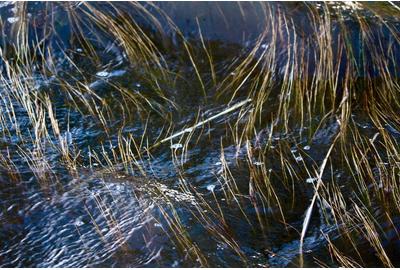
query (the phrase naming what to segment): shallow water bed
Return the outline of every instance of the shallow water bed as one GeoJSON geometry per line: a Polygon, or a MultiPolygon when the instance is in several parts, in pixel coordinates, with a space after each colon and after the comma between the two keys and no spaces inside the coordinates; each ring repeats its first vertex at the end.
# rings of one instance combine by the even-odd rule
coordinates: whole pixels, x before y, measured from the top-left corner
{"type": "Polygon", "coordinates": [[[397,4],[337,3],[218,3],[157,3],[12,3],[4,2],[0,7],[2,36],[0,94],[0,267],[199,267],[398,266],[399,191],[398,184],[400,168],[398,145],[400,137],[399,98],[400,21],[397,4]],[[306,216],[311,204],[313,214],[306,216]]]}

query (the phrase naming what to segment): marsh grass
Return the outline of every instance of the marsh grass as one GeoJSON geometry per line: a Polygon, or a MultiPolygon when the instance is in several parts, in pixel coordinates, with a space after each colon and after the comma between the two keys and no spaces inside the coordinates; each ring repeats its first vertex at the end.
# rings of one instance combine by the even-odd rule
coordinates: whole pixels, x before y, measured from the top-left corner
{"type": "MultiPolygon", "coordinates": [[[[303,252],[303,243],[319,214],[320,226],[325,224],[335,227],[329,234],[322,233],[326,240],[329,254],[336,265],[349,267],[364,266],[365,244],[373,249],[378,262],[389,267],[394,265],[385,243],[398,239],[385,239],[385,230],[397,230],[399,225],[394,222],[400,210],[398,134],[400,129],[398,64],[400,49],[399,27],[389,22],[374,7],[343,9],[335,9],[329,4],[299,4],[309,28],[303,33],[288,10],[277,5],[262,4],[265,21],[264,30],[251,45],[235,51],[221,62],[215,54],[217,50],[204,34],[200,20],[196,18],[198,38],[188,38],[167,14],[155,4],[127,3],[124,8],[119,4],[45,4],[45,17],[40,26],[34,13],[28,16],[28,3],[15,3],[19,21],[7,29],[5,20],[1,22],[2,31],[11,34],[10,44],[1,48],[2,59],[0,122],[3,139],[18,144],[1,148],[0,165],[16,182],[20,178],[16,155],[26,164],[42,187],[47,188],[54,182],[60,182],[55,164],[62,164],[73,178],[83,166],[107,172],[159,176],[147,169],[160,151],[170,151],[181,192],[194,195],[197,201],[184,207],[214,240],[225,245],[247,266],[250,262],[241,246],[241,239],[228,217],[238,213],[253,231],[261,231],[264,238],[268,238],[269,228],[275,223],[283,224],[283,234],[296,227],[301,267],[303,252]],[[204,193],[188,180],[186,170],[191,151],[213,139],[214,125],[222,130],[216,149],[220,149],[220,173],[215,176],[220,188],[204,193]],[[108,40],[124,57],[120,60],[139,72],[148,92],[135,90],[117,83],[107,82],[107,92],[92,87],[93,72],[109,68],[112,64],[104,63],[100,52],[107,52],[108,40]],[[101,141],[82,148],[71,136],[70,121],[61,121],[57,111],[61,106],[93,122],[102,135],[101,141]],[[71,49],[64,50],[54,19],[56,6],[66,12],[72,39],[76,40],[71,49]],[[197,100],[198,108],[189,107],[189,119],[183,124],[175,122],[175,117],[186,109],[179,96],[192,95],[179,87],[189,84],[197,100]],[[209,116],[203,116],[204,107],[220,103],[225,107],[209,116]],[[80,47],[86,64],[95,68],[88,71],[73,53],[75,46],[80,47]],[[140,136],[124,130],[134,123],[139,123],[141,130],[140,136]],[[229,160],[225,153],[232,144],[236,150],[235,160],[229,160]],[[36,86],[35,78],[52,81],[45,89],[36,86]],[[65,73],[56,62],[61,55],[68,67],[65,73]],[[365,18],[365,9],[373,10],[376,15],[373,20],[365,18]],[[247,173],[246,183],[235,172],[239,168],[247,173]],[[354,254],[349,254],[341,247],[353,247],[354,254]],[[343,170],[346,177],[337,177],[336,170],[343,170]],[[302,225],[291,225],[295,215],[302,225]],[[249,214],[249,205],[254,209],[255,218],[249,214]],[[306,179],[318,179],[312,185],[306,179]],[[160,123],[161,128],[153,128],[154,123],[160,123]],[[368,133],[362,126],[367,124],[370,128],[368,133]],[[347,24],[350,17],[354,30],[347,24]],[[182,146],[174,149],[174,143],[182,146]],[[170,33],[164,32],[167,25],[170,33]],[[23,116],[28,121],[21,123],[23,116]],[[114,126],[115,119],[121,120],[114,126]]],[[[189,230],[172,201],[165,197],[165,203],[158,206],[169,235],[185,258],[202,266],[209,266],[208,258],[189,230]]],[[[96,203],[111,227],[118,231],[118,221],[112,216],[112,210],[99,199],[96,203]]],[[[127,239],[117,233],[115,238],[122,243],[127,239]]],[[[315,258],[317,264],[328,263],[315,258]]],[[[398,8],[388,6],[385,12],[398,8]]]]}

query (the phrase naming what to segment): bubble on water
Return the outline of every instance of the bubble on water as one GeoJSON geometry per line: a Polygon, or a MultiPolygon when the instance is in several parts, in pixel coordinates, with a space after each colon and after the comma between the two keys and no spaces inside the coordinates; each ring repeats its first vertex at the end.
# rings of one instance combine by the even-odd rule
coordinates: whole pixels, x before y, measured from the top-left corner
{"type": "Polygon", "coordinates": [[[297,149],[296,148],[292,148],[291,151],[292,153],[296,153],[297,151],[297,149]]]}
{"type": "Polygon", "coordinates": [[[96,76],[101,77],[107,77],[109,74],[109,72],[105,71],[99,71],[101,72],[97,72],[96,75],[96,76]]]}
{"type": "Polygon", "coordinates": [[[80,226],[84,225],[84,222],[80,219],[79,218],[75,220],[74,225],[79,227],[80,226]]]}
{"type": "Polygon", "coordinates": [[[298,157],[295,157],[295,160],[298,162],[302,161],[304,159],[300,156],[296,156],[298,157]]]}
{"type": "Polygon", "coordinates": [[[141,87],[141,84],[140,83],[136,83],[135,86],[137,87],[141,87]]]}
{"type": "Polygon", "coordinates": [[[207,186],[207,190],[213,192],[214,192],[214,190],[216,186],[212,184],[211,184],[207,186]]]}
{"type": "Polygon", "coordinates": [[[315,177],[314,178],[310,178],[306,179],[306,183],[312,184],[313,183],[317,181],[319,179],[315,177]]]}
{"type": "Polygon", "coordinates": [[[183,145],[179,143],[178,143],[171,145],[170,148],[173,149],[178,149],[183,147],[183,145]]]}
{"type": "Polygon", "coordinates": [[[224,250],[228,247],[227,244],[223,243],[218,243],[217,245],[217,249],[220,250],[224,250]]]}
{"type": "Polygon", "coordinates": [[[253,163],[255,166],[261,166],[265,164],[262,162],[257,161],[253,163]]]}
{"type": "Polygon", "coordinates": [[[80,48],[77,48],[76,51],[80,53],[84,51],[80,48]]]}
{"type": "Polygon", "coordinates": [[[10,17],[6,19],[8,20],[7,21],[12,24],[18,22],[19,21],[19,17],[10,17]]]}
{"type": "Polygon", "coordinates": [[[310,150],[311,147],[308,145],[304,146],[303,149],[307,151],[310,150]]]}

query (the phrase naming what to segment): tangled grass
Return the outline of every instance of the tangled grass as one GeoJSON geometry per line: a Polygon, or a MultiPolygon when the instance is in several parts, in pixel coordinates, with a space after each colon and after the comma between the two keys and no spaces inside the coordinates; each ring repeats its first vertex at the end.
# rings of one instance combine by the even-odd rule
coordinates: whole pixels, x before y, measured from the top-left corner
{"type": "MultiPolygon", "coordinates": [[[[292,260],[292,264],[302,266],[307,256],[305,242],[313,227],[326,241],[331,260],[323,261],[317,257],[311,259],[317,264],[353,267],[370,265],[368,256],[375,257],[373,263],[391,267],[399,264],[392,246],[399,242],[398,234],[400,210],[399,169],[400,91],[399,76],[400,42],[397,5],[390,3],[379,5],[356,3],[352,5],[307,4],[254,3],[261,14],[258,18],[262,31],[247,46],[233,45],[228,49],[210,40],[201,26],[201,17],[194,18],[198,30],[189,38],[175,22],[167,7],[154,3],[44,3],[41,10],[31,11],[27,2],[17,2],[14,16],[20,19],[12,24],[2,21],[0,124],[3,141],[0,156],[1,167],[12,181],[18,182],[28,167],[43,190],[61,184],[60,169],[73,177],[84,167],[99,167],[104,171],[158,177],[157,173],[148,168],[159,154],[170,151],[181,192],[195,195],[196,203],[186,208],[212,239],[226,245],[246,266],[250,263],[238,236],[241,232],[232,225],[232,215],[240,216],[254,231],[266,238],[273,224],[282,224],[282,234],[295,230],[298,241],[298,260],[292,260]],[[220,173],[215,176],[220,188],[204,193],[186,178],[191,152],[208,144],[220,149],[220,173]],[[136,71],[136,78],[145,84],[147,91],[134,90],[131,83],[105,81],[100,87],[93,82],[101,71],[122,65],[136,71]],[[101,133],[100,139],[86,144],[76,142],[71,133],[70,123],[75,117],[91,123],[87,128],[101,133]],[[230,145],[235,147],[234,161],[225,154],[230,145]],[[203,108],[210,108],[210,104],[223,106],[207,115],[203,108]],[[141,133],[127,132],[127,128],[132,126],[141,133]],[[65,26],[60,26],[58,15],[65,19],[65,26]]],[[[184,256],[203,266],[214,265],[182,220],[173,202],[166,198],[168,204],[158,206],[163,220],[168,226],[168,234],[184,256]]],[[[231,3],[235,12],[225,15],[246,18],[249,7],[231,3]]],[[[270,256],[280,256],[272,251],[270,256]]]]}

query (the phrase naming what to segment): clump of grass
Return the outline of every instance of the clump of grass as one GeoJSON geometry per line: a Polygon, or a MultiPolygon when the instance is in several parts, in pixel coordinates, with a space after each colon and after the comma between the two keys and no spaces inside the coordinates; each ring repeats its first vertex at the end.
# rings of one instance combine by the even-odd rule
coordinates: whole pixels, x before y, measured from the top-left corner
{"type": "MultiPolygon", "coordinates": [[[[1,50],[2,70],[0,77],[1,88],[0,124],[3,137],[18,141],[16,154],[23,160],[43,187],[50,186],[49,181],[59,182],[54,164],[61,163],[73,177],[85,166],[100,168],[111,173],[139,174],[147,177],[151,174],[148,169],[157,151],[169,151],[168,145],[179,144],[179,148],[171,147],[171,159],[178,178],[179,190],[186,194],[194,194],[196,202],[185,207],[210,236],[223,243],[239,257],[244,266],[250,263],[241,246],[241,240],[228,218],[229,207],[236,208],[251,230],[261,231],[266,238],[273,223],[283,224],[288,233],[295,215],[302,225],[297,226],[301,264],[304,241],[316,215],[320,215],[320,225],[329,224],[336,228],[329,234],[324,234],[332,259],[340,266],[363,266],[363,250],[359,247],[366,243],[375,251],[378,262],[385,266],[393,266],[392,260],[385,247],[381,224],[384,220],[392,222],[400,212],[398,180],[399,164],[398,156],[399,105],[398,57],[400,40],[396,26],[389,23],[378,14],[374,20],[366,20],[362,9],[336,10],[329,4],[299,4],[305,20],[310,24],[303,33],[291,13],[280,4],[261,4],[265,20],[264,30],[250,46],[222,64],[217,61],[200,21],[196,17],[199,39],[189,39],[166,12],[156,4],[126,3],[123,7],[119,4],[46,4],[44,8],[50,12],[42,26],[43,33],[35,33],[36,39],[29,38],[37,29],[37,18],[28,17],[27,3],[18,3],[16,11],[20,20],[10,30],[12,42],[1,50]],[[193,183],[187,182],[185,168],[192,150],[198,147],[200,141],[219,143],[221,172],[216,178],[222,189],[202,194],[193,183]],[[101,51],[107,51],[108,46],[104,40],[110,41],[124,57],[121,61],[139,71],[150,93],[136,91],[120,84],[107,82],[107,91],[98,90],[90,82],[98,70],[109,69],[111,65],[103,62],[101,51]],[[70,121],[62,121],[57,112],[60,107],[91,118],[103,137],[87,147],[88,155],[70,137],[70,121]],[[55,45],[46,41],[51,37],[60,42],[54,19],[56,7],[61,7],[68,17],[68,25],[87,62],[96,69],[85,69],[72,52],[76,44],[55,45]],[[174,122],[181,111],[180,95],[188,94],[177,88],[187,83],[195,93],[199,93],[198,108],[189,108],[192,123],[178,124],[174,122]],[[225,102],[225,107],[207,118],[201,116],[201,105],[225,102]],[[69,66],[65,75],[55,61],[60,54],[69,66]],[[141,124],[141,135],[124,132],[133,123],[141,124]],[[236,160],[227,160],[225,153],[228,146],[236,148],[236,160]],[[53,81],[44,89],[36,87],[34,78],[53,81]],[[238,166],[247,172],[246,184],[234,173],[238,166]],[[212,125],[218,125],[224,135],[214,140],[212,125]],[[355,254],[348,254],[340,248],[340,242],[354,248],[355,254]],[[165,22],[178,41],[176,45],[165,31],[165,22]],[[369,125],[374,134],[363,131],[359,120],[369,125]],[[334,172],[342,168],[347,177],[345,181],[334,172]],[[153,131],[151,125],[156,119],[162,128],[153,131]],[[249,214],[249,204],[255,210],[255,220],[249,214]],[[223,118],[228,119],[223,127],[215,122],[223,118]],[[167,50],[171,46],[180,52],[174,54],[167,50]],[[305,179],[317,179],[311,186],[305,179]],[[356,30],[348,26],[349,17],[356,30]],[[390,42],[383,44],[388,34],[390,42]],[[354,45],[355,30],[358,43],[354,45]],[[278,209],[272,215],[269,209],[278,209]],[[115,119],[122,120],[114,126],[115,119]],[[90,30],[94,34],[86,38],[90,30]]],[[[164,197],[164,203],[158,207],[174,241],[189,258],[203,266],[210,266],[207,257],[186,228],[173,202],[164,197]]],[[[17,179],[19,169],[8,149],[0,152],[0,165],[17,179]]],[[[118,221],[113,218],[112,211],[99,200],[97,204],[110,226],[118,229],[118,221]]],[[[117,241],[123,242],[127,239],[116,237],[117,241]]]]}

